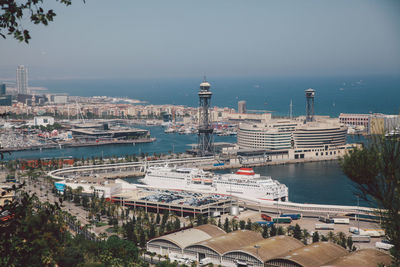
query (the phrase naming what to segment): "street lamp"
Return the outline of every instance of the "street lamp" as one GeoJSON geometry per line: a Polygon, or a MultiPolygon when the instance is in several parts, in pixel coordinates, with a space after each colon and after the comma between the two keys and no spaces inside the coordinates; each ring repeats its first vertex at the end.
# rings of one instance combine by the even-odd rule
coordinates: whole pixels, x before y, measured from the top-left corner
{"type": "Polygon", "coordinates": [[[358,226],[358,234],[360,234],[360,222],[359,215],[360,217],[359,210],[359,196],[357,193],[357,212],[358,226]]]}

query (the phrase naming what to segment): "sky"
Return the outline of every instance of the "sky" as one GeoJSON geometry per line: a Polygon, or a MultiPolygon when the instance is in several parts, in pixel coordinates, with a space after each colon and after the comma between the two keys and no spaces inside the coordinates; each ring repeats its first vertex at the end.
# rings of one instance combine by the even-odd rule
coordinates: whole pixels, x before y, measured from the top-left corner
{"type": "Polygon", "coordinates": [[[324,76],[347,75],[400,75],[400,1],[378,0],[317,0],[313,1],[283,0],[279,1],[257,0],[169,0],[120,0],[116,1],[104,0],[74,0],[71,6],[65,7],[54,1],[44,7],[53,8],[57,16],[49,26],[38,26],[23,20],[25,27],[30,30],[32,38],[29,44],[21,43],[9,37],[5,40],[0,39],[0,79],[15,79],[15,68],[21,64],[28,66],[30,80],[41,79],[154,78],[167,77],[197,77],[205,75],[230,77],[279,76],[324,76]]]}

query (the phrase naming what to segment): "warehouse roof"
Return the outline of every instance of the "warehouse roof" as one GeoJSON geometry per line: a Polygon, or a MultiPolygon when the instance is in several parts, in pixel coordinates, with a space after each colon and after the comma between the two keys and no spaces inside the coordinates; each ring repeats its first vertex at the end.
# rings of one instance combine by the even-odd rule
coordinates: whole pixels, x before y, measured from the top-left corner
{"type": "Polygon", "coordinates": [[[304,244],[295,238],[283,235],[279,235],[281,236],[276,236],[252,243],[237,250],[227,252],[227,253],[234,252],[244,252],[249,254],[255,257],[260,259],[260,261],[264,262],[271,259],[299,248],[304,247],[304,244]]]}
{"type": "Polygon", "coordinates": [[[241,247],[246,246],[255,242],[263,240],[261,234],[253,231],[245,230],[239,230],[227,234],[218,236],[195,244],[194,245],[204,246],[209,248],[213,250],[217,253],[221,255],[229,251],[236,250],[240,249],[241,247]]]}
{"type": "Polygon", "coordinates": [[[301,266],[314,267],[320,266],[333,260],[337,258],[349,254],[343,247],[330,242],[317,242],[292,251],[270,260],[270,261],[274,261],[279,260],[295,262],[301,266]]]}
{"type": "Polygon", "coordinates": [[[375,267],[382,263],[386,266],[390,266],[392,262],[392,258],[389,254],[373,249],[362,249],[364,250],[359,250],[348,255],[343,256],[336,259],[324,265],[326,267],[341,267],[354,266],[371,267],[375,267]]]}
{"type": "Polygon", "coordinates": [[[203,241],[226,233],[224,231],[215,225],[207,224],[203,225],[197,227],[191,228],[159,237],[153,239],[148,242],[149,243],[159,240],[165,240],[173,243],[182,249],[186,247],[195,243],[203,241]]]}

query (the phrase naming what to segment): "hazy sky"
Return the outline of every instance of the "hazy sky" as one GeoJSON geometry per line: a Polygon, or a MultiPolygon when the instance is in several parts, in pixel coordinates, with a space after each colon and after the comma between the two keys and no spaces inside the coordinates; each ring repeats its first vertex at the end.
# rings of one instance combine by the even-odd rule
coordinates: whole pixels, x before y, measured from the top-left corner
{"type": "Polygon", "coordinates": [[[31,30],[32,39],[29,45],[19,43],[12,38],[0,39],[0,79],[15,77],[16,65],[23,64],[29,67],[30,79],[88,78],[198,77],[204,74],[212,76],[306,76],[372,74],[391,74],[400,75],[400,1],[368,0],[303,1],[231,0],[172,0],[168,1],[140,0],[86,0],[86,4],[79,0],[74,0],[72,6],[66,7],[55,3],[51,5],[57,14],[54,22],[49,26],[36,26],[25,22],[26,28],[31,30]]]}

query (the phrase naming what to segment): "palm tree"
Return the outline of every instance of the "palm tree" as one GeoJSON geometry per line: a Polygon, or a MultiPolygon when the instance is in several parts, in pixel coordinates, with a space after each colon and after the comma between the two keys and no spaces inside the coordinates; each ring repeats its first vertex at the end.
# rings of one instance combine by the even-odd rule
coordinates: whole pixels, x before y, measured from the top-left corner
{"type": "Polygon", "coordinates": [[[303,242],[306,246],[308,243],[308,239],[310,236],[310,234],[307,229],[303,229],[303,242]]]}

